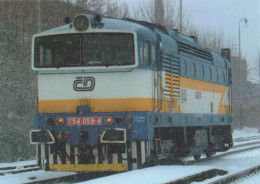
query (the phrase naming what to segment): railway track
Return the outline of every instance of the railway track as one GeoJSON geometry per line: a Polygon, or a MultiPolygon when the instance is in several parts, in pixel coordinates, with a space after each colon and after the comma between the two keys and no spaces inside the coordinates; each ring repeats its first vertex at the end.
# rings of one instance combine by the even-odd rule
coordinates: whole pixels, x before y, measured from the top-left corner
{"type": "Polygon", "coordinates": [[[226,175],[228,176],[223,177],[219,179],[209,183],[207,184],[226,184],[238,181],[239,180],[251,175],[260,171],[260,165],[258,165],[241,171],[233,174],[229,175],[227,175],[228,173],[228,171],[216,169],[212,169],[204,172],[189,176],[177,180],[166,184],[186,184],[194,182],[200,182],[214,177],[220,175],[218,176],[222,176],[226,175]]]}
{"type": "Polygon", "coordinates": [[[47,184],[56,183],[54,184],[60,183],[66,181],[66,182],[68,181],[72,181],[77,180],[74,178],[77,178],[79,174],[73,174],[71,175],[63,176],[59,177],[46,179],[42,180],[37,180],[37,177],[35,176],[30,177],[30,178],[28,179],[33,180],[29,182],[24,183],[27,184],[44,184],[49,183],[47,184]],[[32,181],[34,180],[36,181],[32,181]]]}
{"type": "Polygon", "coordinates": [[[17,166],[1,167],[0,168],[0,176],[2,176],[8,174],[15,174],[27,172],[40,170],[39,169],[39,167],[35,164],[31,164],[29,165],[17,166]]]}
{"type": "Polygon", "coordinates": [[[260,139],[260,136],[252,136],[248,137],[242,137],[234,139],[234,142],[243,142],[251,140],[260,139]]]}
{"type": "MultiPolygon", "coordinates": [[[[260,148],[260,141],[256,141],[260,138],[260,136],[257,136],[253,137],[249,137],[242,139],[235,139],[236,142],[240,142],[240,144],[233,146],[231,150],[227,152],[215,155],[210,158],[203,158],[198,161],[193,161],[193,160],[183,162],[181,165],[195,165],[211,160],[217,159],[226,156],[255,149],[260,148]],[[256,140],[255,142],[243,143],[245,141],[255,140],[254,139],[256,140]]],[[[107,176],[108,174],[105,175],[100,173],[98,175],[88,172],[90,173],[78,174],[77,173],[59,177],[46,179],[44,180],[39,181],[36,176],[32,176],[29,178],[31,182],[26,182],[31,184],[42,183],[57,183],[62,182],[71,183],[90,180],[95,178],[107,176]]],[[[213,169],[208,171],[207,171],[191,176],[189,176],[180,180],[169,183],[172,184],[186,183],[190,183],[186,181],[195,181],[199,182],[202,179],[206,179],[209,177],[211,178],[215,176],[222,175],[226,175],[227,171],[223,170],[213,169]]],[[[37,165],[35,164],[27,164],[29,165],[18,166],[0,167],[0,176],[2,176],[8,174],[15,174],[29,172],[34,171],[38,171],[39,169],[37,165]]],[[[259,170],[260,166],[257,166],[257,168],[252,168],[253,171],[259,170]]],[[[244,173],[248,173],[248,171],[245,171],[240,173],[240,177],[244,173]]],[[[225,178],[230,180],[231,175],[227,177],[222,178],[224,179],[225,178]]],[[[239,177],[234,175],[234,177],[232,174],[232,178],[239,177]]],[[[211,184],[215,184],[214,182],[211,184]]],[[[220,182],[221,183],[222,179],[220,182]]]]}
{"type": "Polygon", "coordinates": [[[211,160],[216,159],[227,156],[234,154],[248,151],[253,150],[259,148],[260,148],[260,141],[256,141],[256,142],[247,143],[233,146],[230,151],[222,153],[220,153],[209,158],[203,158],[199,160],[195,161],[196,160],[183,161],[180,163],[178,164],[187,165],[192,165],[204,162],[211,160]],[[246,148],[243,148],[244,147],[246,148]]]}
{"type": "MultiPolygon", "coordinates": [[[[184,165],[192,165],[197,164],[211,160],[234,154],[251,150],[255,149],[260,148],[260,141],[255,141],[257,142],[246,143],[234,146],[234,150],[216,155],[215,155],[210,158],[204,158],[198,161],[189,161],[183,164],[184,165]]],[[[212,169],[207,171],[180,179],[176,181],[168,183],[169,184],[180,184],[194,182],[198,182],[215,177],[216,176],[223,176],[228,174],[228,171],[217,169],[212,169]]],[[[48,182],[53,182],[58,183],[56,182],[60,180],[67,181],[71,181],[72,183],[76,182],[85,181],[96,178],[102,177],[106,176],[101,174],[99,176],[91,177],[91,173],[87,173],[86,175],[82,177],[83,176],[80,177],[76,175],[75,174],[74,179],[70,178],[63,178],[53,179],[52,181],[48,180],[48,182]]]]}
{"type": "Polygon", "coordinates": [[[208,184],[223,184],[223,183],[227,184],[233,182],[235,182],[240,179],[248,176],[252,175],[252,174],[257,172],[260,171],[260,165],[259,165],[252,167],[248,169],[243,170],[239,172],[229,175],[218,180],[214,181],[208,184]]]}
{"type": "MultiPolygon", "coordinates": [[[[193,175],[188,176],[168,183],[166,184],[186,184],[194,182],[199,182],[203,181],[207,179],[210,179],[216,176],[224,176],[219,179],[208,184],[226,184],[234,182],[240,179],[248,176],[252,174],[260,171],[260,165],[258,165],[253,167],[228,175],[228,171],[219,169],[213,169],[200,173],[193,175]]],[[[260,141],[255,141],[257,142],[248,143],[237,145],[232,148],[236,150],[234,150],[216,155],[213,156],[209,158],[205,158],[201,159],[198,161],[189,161],[183,162],[183,165],[200,165],[200,163],[206,162],[212,160],[231,155],[248,151],[260,148],[260,141]],[[242,148],[245,147],[247,148],[242,148]]]]}
{"type": "Polygon", "coordinates": [[[52,184],[63,183],[70,184],[70,183],[72,184],[80,182],[88,181],[89,180],[98,178],[107,176],[116,173],[102,173],[90,172],[87,172],[83,173],[77,173],[65,176],[58,177],[54,178],[51,178],[43,180],[37,180],[37,177],[32,177],[29,179],[33,180],[24,184],[47,184],[45,183],[52,184]],[[34,180],[36,181],[33,181],[34,180]]]}

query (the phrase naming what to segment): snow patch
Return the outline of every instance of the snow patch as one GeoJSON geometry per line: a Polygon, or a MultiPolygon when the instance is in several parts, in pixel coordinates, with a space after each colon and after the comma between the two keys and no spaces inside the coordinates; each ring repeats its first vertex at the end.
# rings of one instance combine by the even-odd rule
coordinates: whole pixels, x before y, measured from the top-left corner
{"type": "Polygon", "coordinates": [[[233,135],[233,137],[234,139],[244,137],[256,136],[260,136],[260,134],[258,130],[259,129],[253,128],[245,127],[241,130],[234,130],[233,135]]]}

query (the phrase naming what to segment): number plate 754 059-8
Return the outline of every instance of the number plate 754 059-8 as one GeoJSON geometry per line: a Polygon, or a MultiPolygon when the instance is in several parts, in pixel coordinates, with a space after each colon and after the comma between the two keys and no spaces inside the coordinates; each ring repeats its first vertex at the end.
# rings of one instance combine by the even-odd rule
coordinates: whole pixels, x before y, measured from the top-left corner
{"type": "Polygon", "coordinates": [[[68,117],[67,120],[67,125],[70,126],[74,126],[89,125],[101,125],[102,123],[102,117],[68,117]]]}

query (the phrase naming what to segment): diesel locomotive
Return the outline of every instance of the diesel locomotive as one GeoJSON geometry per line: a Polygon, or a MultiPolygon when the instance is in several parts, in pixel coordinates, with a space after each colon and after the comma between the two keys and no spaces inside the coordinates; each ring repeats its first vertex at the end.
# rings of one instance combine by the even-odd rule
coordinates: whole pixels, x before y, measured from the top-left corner
{"type": "Polygon", "coordinates": [[[32,41],[32,69],[37,73],[38,83],[38,109],[35,119],[35,128],[30,133],[31,144],[36,144],[38,163],[42,169],[57,171],[73,171],[77,172],[92,171],[123,171],[140,168],[146,165],[151,165],[166,159],[178,160],[183,157],[193,156],[197,161],[203,153],[209,158],[216,152],[222,152],[227,150],[233,145],[232,134],[231,97],[231,65],[229,57],[230,49],[223,49],[223,54],[219,55],[202,47],[196,38],[183,35],[173,30],[160,25],[126,18],[121,19],[109,18],[102,18],[98,15],[90,15],[82,14],[75,17],[72,23],[43,32],[34,35],[32,41]]]}

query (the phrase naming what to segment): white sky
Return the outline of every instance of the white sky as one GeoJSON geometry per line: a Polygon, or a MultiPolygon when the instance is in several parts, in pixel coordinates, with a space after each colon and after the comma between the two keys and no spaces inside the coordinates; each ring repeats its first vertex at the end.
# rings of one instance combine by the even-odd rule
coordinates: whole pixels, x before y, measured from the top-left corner
{"type": "Polygon", "coordinates": [[[190,17],[194,24],[204,29],[215,29],[223,32],[227,36],[225,37],[230,37],[238,43],[239,38],[238,34],[239,30],[239,21],[243,18],[248,18],[248,23],[246,27],[243,21],[240,28],[241,32],[241,55],[246,56],[251,65],[257,67],[259,66],[254,65],[257,57],[257,52],[260,48],[260,0],[183,0],[183,6],[185,10],[190,12],[190,17]]]}
{"type": "MultiPolygon", "coordinates": [[[[260,50],[260,0],[182,0],[183,4],[183,11],[188,12],[189,17],[195,26],[200,28],[203,30],[214,30],[222,32],[225,34],[225,38],[232,38],[238,45],[238,41],[239,21],[243,18],[247,18],[248,22],[247,27],[244,26],[244,22],[241,22],[241,55],[246,56],[249,62],[251,67],[256,68],[256,70],[252,72],[252,77],[259,78],[258,69],[258,65],[256,62],[257,55],[257,51],[260,50]]],[[[130,9],[134,6],[138,6],[139,2],[143,1],[145,0],[117,0],[120,2],[128,2],[130,9]]],[[[179,0],[174,0],[177,5],[179,4],[179,0]]]]}

